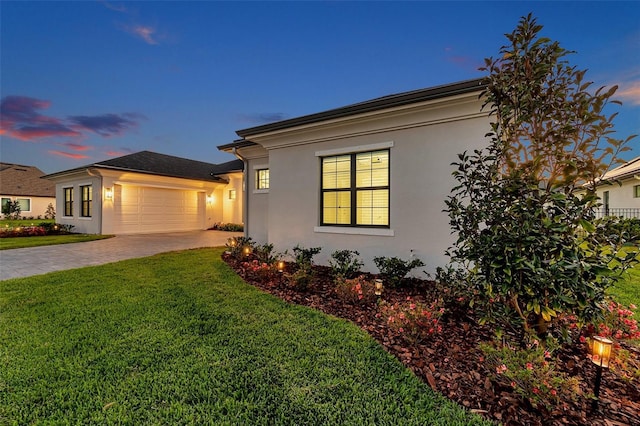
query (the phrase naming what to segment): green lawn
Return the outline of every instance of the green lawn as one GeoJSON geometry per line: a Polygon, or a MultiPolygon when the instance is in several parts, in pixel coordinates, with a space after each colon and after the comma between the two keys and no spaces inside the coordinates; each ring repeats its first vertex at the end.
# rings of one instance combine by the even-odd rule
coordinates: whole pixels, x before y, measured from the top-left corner
{"type": "Polygon", "coordinates": [[[619,303],[621,303],[626,306],[633,304],[639,308],[635,310],[634,318],[638,321],[640,321],[640,265],[637,265],[635,268],[626,272],[623,280],[619,282],[609,291],[619,303]]]}
{"type": "Polygon", "coordinates": [[[64,235],[49,235],[45,236],[23,237],[0,238],[0,250],[4,250],[22,248],[71,243],[84,242],[109,238],[113,237],[113,235],[80,234],[79,234],[68,234],[64,235]]]}
{"type": "Polygon", "coordinates": [[[433,392],[365,333],[351,324],[307,308],[289,305],[244,283],[220,260],[221,249],[199,249],[20,279],[0,281],[0,424],[97,424],[334,425],[453,425],[488,424],[433,392]]]}
{"type": "Polygon", "coordinates": [[[41,223],[55,223],[55,219],[28,219],[16,220],[0,219],[0,227],[4,228],[5,227],[12,227],[27,226],[38,225],[41,223]]]}

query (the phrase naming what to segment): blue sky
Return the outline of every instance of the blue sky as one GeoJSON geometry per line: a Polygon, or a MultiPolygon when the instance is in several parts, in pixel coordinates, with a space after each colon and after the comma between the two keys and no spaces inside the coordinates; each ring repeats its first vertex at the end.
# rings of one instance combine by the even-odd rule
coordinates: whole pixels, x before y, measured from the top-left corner
{"type": "MultiPolygon", "coordinates": [[[[615,122],[619,138],[640,132],[640,2],[458,2],[211,2],[121,2],[117,1],[49,2],[0,2],[0,90],[2,118],[0,153],[1,161],[37,166],[47,174],[143,150],[217,163],[234,159],[215,148],[237,138],[234,130],[321,111],[390,94],[483,76],[477,69],[486,57],[495,56],[521,17],[532,11],[544,28],[542,34],[577,52],[569,58],[572,64],[588,70],[587,77],[598,85],[620,85],[617,97],[624,103],[615,122]]],[[[640,139],[635,139],[627,159],[640,155],[640,139]]]]}

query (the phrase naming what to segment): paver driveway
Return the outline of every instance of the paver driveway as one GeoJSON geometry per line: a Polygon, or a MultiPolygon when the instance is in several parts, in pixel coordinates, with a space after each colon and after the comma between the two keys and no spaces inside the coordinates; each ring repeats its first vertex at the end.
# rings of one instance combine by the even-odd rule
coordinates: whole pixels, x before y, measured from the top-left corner
{"type": "Polygon", "coordinates": [[[243,235],[239,233],[233,233],[218,231],[192,231],[162,234],[122,235],[107,239],[87,242],[35,247],[0,251],[0,280],[37,275],[55,271],[104,264],[132,258],[150,256],[158,253],[195,248],[223,246],[229,237],[243,235]]]}

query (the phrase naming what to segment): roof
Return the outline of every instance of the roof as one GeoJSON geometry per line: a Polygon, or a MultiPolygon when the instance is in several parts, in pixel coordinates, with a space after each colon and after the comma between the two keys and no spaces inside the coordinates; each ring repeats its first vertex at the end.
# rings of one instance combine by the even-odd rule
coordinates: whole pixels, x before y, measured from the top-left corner
{"type": "MultiPolygon", "coordinates": [[[[236,131],[239,137],[245,138],[270,131],[281,130],[314,123],[370,112],[442,98],[479,91],[486,87],[482,79],[473,79],[444,85],[394,94],[326,111],[271,123],[236,131]]],[[[219,149],[226,147],[233,144],[222,145],[219,149]]]]}
{"type": "Polygon", "coordinates": [[[45,175],[41,170],[36,167],[9,163],[0,163],[0,192],[2,195],[23,196],[55,197],[55,183],[46,179],[40,179],[45,175]]]}
{"type": "Polygon", "coordinates": [[[224,180],[216,175],[242,170],[243,164],[241,160],[235,160],[225,163],[219,165],[162,154],[149,151],[141,151],[139,152],[119,157],[48,175],[46,177],[55,177],[89,168],[94,168],[126,171],[172,177],[201,180],[216,182],[224,182],[224,180]]]}
{"type": "Polygon", "coordinates": [[[632,178],[637,175],[640,179],[640,156],[639,156],[605,173],[602,180],[620,180],[632,178]]]}

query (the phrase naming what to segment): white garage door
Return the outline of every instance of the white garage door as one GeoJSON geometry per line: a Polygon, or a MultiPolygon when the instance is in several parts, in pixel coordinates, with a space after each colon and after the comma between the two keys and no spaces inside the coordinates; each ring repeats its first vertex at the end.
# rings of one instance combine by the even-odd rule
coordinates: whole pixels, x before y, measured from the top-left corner
{"type": "Polygon", "coordinates": [[[205,221],[205,194],[198,191],[159,188],[128,185],[116,185],[114,189],[116,193],[114,199],[114,225],[115,232],[120,234],[137,233],[170,232],[203,229],[205,221]]]}

